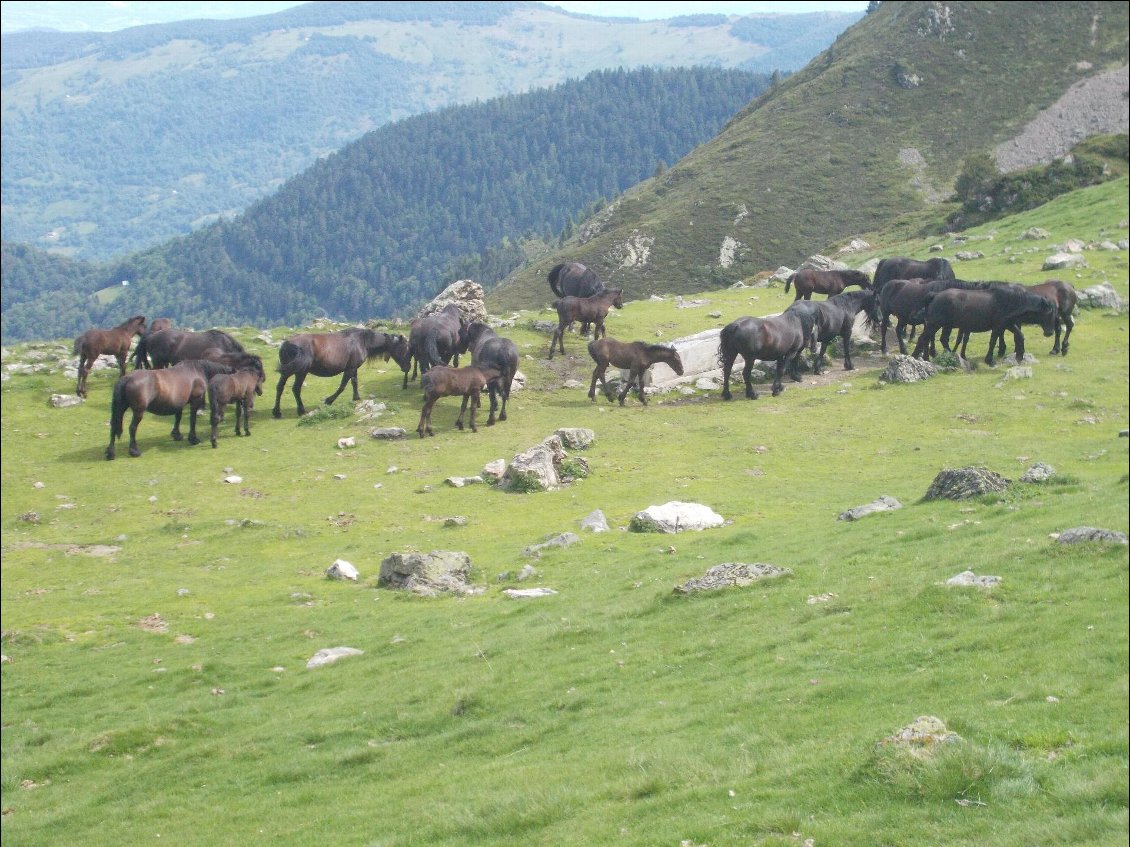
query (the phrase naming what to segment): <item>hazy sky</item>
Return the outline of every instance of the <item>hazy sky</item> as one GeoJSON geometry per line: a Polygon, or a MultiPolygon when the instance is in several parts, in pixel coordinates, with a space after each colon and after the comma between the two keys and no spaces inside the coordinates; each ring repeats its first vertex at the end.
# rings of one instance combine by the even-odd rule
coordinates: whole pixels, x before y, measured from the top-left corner
{"type": "MultiPolygon", "coordinates": [[[[0,30],[7,32],[37,27],[46,27],[67,31],[111,31],[139,25],[200,18],[227,19],[266,14],[301,4],[284,0],[243,0],[236,2],[221,0],[203,0],[188,2],[153,2],[149,0],[3,0],[0,4],[0,30]]],[[[640,0],[636,2],[605,2],[601,0],[563,0],[549,3],[572,12],[603,16],[632,17],[643,19],[669,18],[681,15],[700,13],[746,14],[757,13],[791,13],[830,10],[841,11],[863,11],[867,5],[866,0],[822,0],[766,2],[744,2],[740,0],[640,0]]]]}

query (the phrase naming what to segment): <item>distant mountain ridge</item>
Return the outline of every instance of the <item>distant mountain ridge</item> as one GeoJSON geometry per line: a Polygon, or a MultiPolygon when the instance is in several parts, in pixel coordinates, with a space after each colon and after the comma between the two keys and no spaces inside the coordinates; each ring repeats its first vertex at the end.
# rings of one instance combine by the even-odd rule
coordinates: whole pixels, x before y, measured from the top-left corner
{"type": "Polygon", "coordinates": [[[317,160],[389,121],[441,107],[554,85],[601,68],[708,66],[765,71],[798,69],[860,15],[692,16],[666,21],[613,21],[569,14],[541,3],[519,2],[317,2],[254,18],[150,25],[109,33],[21,32],[2,37],[2,237],[77,258],[104,259],[156,244],[223,216],[233,216],[317,160]]]}

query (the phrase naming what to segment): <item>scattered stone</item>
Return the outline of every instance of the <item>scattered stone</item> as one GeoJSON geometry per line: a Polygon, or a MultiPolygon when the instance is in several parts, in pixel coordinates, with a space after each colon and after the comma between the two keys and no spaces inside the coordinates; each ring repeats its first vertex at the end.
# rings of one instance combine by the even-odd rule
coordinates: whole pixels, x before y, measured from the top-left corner
{"type": "Polygon", "coordinates": [[[340,481],[347,479],[347,474],[338,473],[333,475],[333,479],[340,481]]]}
{"type": "Polygon", "coordinates": [[[700,377],[695,381],[694,386],[696,389],[709,391],[718,388],[719,380],[713,377],[700,377]]]}
{"type": "Polygon", "coordinates": [[[911,383],[923,380],[938,374],[938,369],[933,363],[924,361],[905,355],[895,355],[887,365],[880,379],[885,382],[892,383],[911,383]]]}
{"type": "Polygon", "coordinates": [[[176,590],[176,595],[180,597],[189,596],[192,592],[186,588],[180,588],[176,590]]]}
{"type": "Polygon", "coordinates": [[[939,718],[931,716],[920,716],[911,723],[879,742],[877,746],[893,746],[905,750],[916,758],[930,758],[939,745],[960,742],[962,737],[946,729],[945,725],[939,718]]]}
{"type": "Polygon", "coordinates": [[[829,592],[818,595],[812,595],[807,598],[806,603],[810,605],[816,605],[830,602],[838,596],[837,594],[829,592]]]}
{"type": "Polygon", "coordinates": [[[469,595],[481,593],[483,589],[470,586],[467,581],[471,567],[471,559],[466,553],[451,551],[434,551],[429,553],[393,553],[382,561],[378,584],[392,588],[407,590],[422,596],[436,596],[443,592],[461,595],[469,595]]]}
{"type": "Polygon", "coordinates": [[[971,586],[985,588],[990,588],[995,586],[1001,582],[1002,578],[998,576],[977,576],[973,571],[967,570],[947,580],[945,585],[952,586],[971,586]]]}
{"type": "Polygon", "coordinates": [[[502,479],[502,485],[509,490],[527,492],[551,490],[560,486],[561,482],[557,467],[566,457],[560,436],[554,435],[541,443],[515,456],[507,468],[502,479]]]}
{"type": "Polygon", "coordinates": [[[837,521],[854,521],[872,513],[902,509],[901,503],[893,497],[883,495],[871,503],[852,508],[843,512],[838,516],[837,521]]]}
{"type": "Polygon", "coordinates": [[[1061,531],[1056,540],[1061,544],[1070,544],[1088,542],[1108,543],[1126,545],[1128,544],[1127,534],[1121,532],[1085,526],[1081,526],[1061,531]]]}
{"type": "Polygon", "coordinates": [[[1031,227],[1021,234],[1020,238],[1028,240],[1040,240],[1047,239],[1051,236],[1047,230],[1037,227],[1031,227]]]}
{"type": "Polygon", "coordinates": [[[358,416],[358,422],[376,419],[388,409],[385,403],[370,399],[362,401],[355,406],[355,412],[358,416]]]}
{"type": "Polygon", "coordinates": [[[924,497],[926,501],[938,499],[960,500],[992,493],[1001,493],[1007,490],[1009,480],[982,467],[969,467],[957,469],[944,469],[938,473],[924,497]]]}
{"type": "Polygon", "coordinates": [[[27,523],[37,524],[40,523],[41,518],[38,512],[33,511],[29,511],[20,515],[20,520],[27,523]]]}
{"type": "Polygon", "coordinates": [[[35,489],[41,489],[45,488],[45,484],[41,481],[37,481],[31,486],[35,489]]]}
{"type": "Polygon", "coordinates": [[[488,482],[497,482],[502,479],[505,473],[507,465],[504,459],[496,459],[487,463],[483,468],[480,475],[488,482]]]}
{"type": "Polygon", "coordinates": [[[347,449],[356,447],[356,442],[354,437],[350,436],[348,437],[338,438],[337,445],[338,449],[347,449]]]}
{"type": "Polygon", "coordinates": [[[819,254],[814,254],[806,259],[798,266],[798,270],[807,269],[812,269],[821,271],[836,270],[848,270],[849,266],[845,263],[830,258],[819,254]]]}
{"type": "Polygon", "coordinates": [[[555,589],[544,587],[539,588],[521,589],[508,588],[503,590],[504,594],[513,599],[521,599],[534,598],[554,595],[558,593],[555,589]]]}
{"type": "Polygon", "coordinates": [[[325,572],[326,577],[332,579],[345,579],[355,581],[359,580],[359,573],[356,568],[348,561],[341,559],[337,559],[325,572]]]}
{"type": "MultiPolygon", "coordinates": [[[[568,379],[563,382],[563,387],[570,390],[581,389],[586,389],[587,391],[588,386],[586,383],[573,379],[568,379]]],[[[557,328],[554,325],[554,330],[557,328]]]]}
{"type": "Polygon", "coordinates": [[[724,563],[710,567],[702,577],[692,579],[674,588],[675,593],[684,594],[702,591],[709,591],[732,587],[745,587],[759,580],[780,577],[792,574],[792,570],[767,564],[724,563]]]}
{"type": "Polygon", "coordinates": [[[966,261],[984,258],[984,253],[980,251],[959,251],[955,253],[955,259],[962,261],[966,261]]]}
{"type": "Polygon", "coordinates": [[[540,558],[540,555],[543,550],[555,548],[566,548],[580,541],[580,537],[574,533],[570,532],[564,532],[552,538],[545,542],[528,546],[524,551],[522,555],[536,557],[540,558]]]}
{"type": "Polygon", "coordinates": [[[526,564],[519,572],[516,578],[519,581],[524,581],[539,576],[539,572],[531,564],[526,564]]]}
{"type": "Polygon", "coordinates": [[[844,246],[838,249],[835,254],[836,257],[853,253],[864,252],[872,249],[872,246],[864,240],[859,238],[853,238],[844,246]]]}
{"type": "Polygon", "coordinates": [[[630,531],[645,532],[676,533],[684,531],[699,531],[723,525],[724,519],[706,505],[676,501],[671,501],[664,504],[651,506],[633,516],[629,525],[630,531]]]}
{"type": "Polygon", "coordinates": [[[1007,380],[1032,379],[1033,375],[1033,371],[1031,367],[1025,366],[1012,366],[1004,373],[1004,378],[1007,380]]]}
{"type": "Polygon", "coordinates": [[[1041,270],[1059,270],[1077,268],[1084,268],[1088,267],[1086,260],[1082,255],[1075,253],[1057,253],[1045,259],[1041,270]]]}
{"type": "Polygon", "coordinates": [[[1054,468],[1043,463],[1037,462],[1026,471],[1022,476],[1020,481],[1027,483],[1041,483],[1047,481],[1056,475],[1054,468]]]}
{"type": "MultiPolygon", "coordinates": [[[[223,481],[228,484],[238,484],[243,482],[243,478],[237,475],[230,475],[225,477],[223,481]]],[[[154,500],[157,498],[152,498],[150,499],[154,500]]]]}
{"type": "Polygon", "coordinates": [[[574,450],[582,450],[591,446],[595,440],[595,434],[593,430],[585,428],[560,428],[555,431],[555,435],[560,437],[563,448],[574,450]]]}
{"type": "Polygon", "coordinates": [[[581,530],[595,533],[606,532],[610,529],[604,514],[600,509],[596,509],[581,520],[581,530]]]}
{"type": "Polygon", "coordinates": [[[468,525],[468,521],[467,516],[457,515],[449,517],[444,520],[443,525],[446,528],[450,528],[463,527],[468,525]]]}
{"type": "Polygon", "coordinates": [[[307,669],[314,669],[331,664],[339,660],[350,656],[363,655],[363,651],[359,649],[350,647],[341,646],[332,648],[324,648],[316,652],[308,661],[306,665],[307,669]]]}
{"type": "Polygon", "coordinates": [[[391,440],[402,439],[406,437],[406,430],[400,427],[386,427],[382,428],[373,428],[369,433],[371,438],[379,440],[391,440]]]}
{"type": "Polygon", "coordinates": [[[461,488],[467,485],[480,484],[484,482],[483,476],[461,477],[452,476],[445,479],[445,484],[455,488],[461,488]]]}
{"type": "Polygon", "coordinates": [[[1110,283],[1105,282],[1097,285],[1088,287],[1079,293],[1079,306],[1091,308],[1106,308],[1121,309],[1123,305],[1122,298],[1110,283]]]}
{"type": "Polygon", "coordinates": [[[418,311],[416,318],[424,318],[438,313],[451,303],[455,303],[469,322],[486,321],[487,317],[487,311],[484,301],[484,291],[481,285],[469,279],[455,281],[449,285],[438,295],[418,311]]]}
{"type": "Polygon", "coordinates": [[[50,405],[56,408],[66,408],[81,405],[85,402],[84,398],[74,395],[52,394],[50,400],[50,405]]]}

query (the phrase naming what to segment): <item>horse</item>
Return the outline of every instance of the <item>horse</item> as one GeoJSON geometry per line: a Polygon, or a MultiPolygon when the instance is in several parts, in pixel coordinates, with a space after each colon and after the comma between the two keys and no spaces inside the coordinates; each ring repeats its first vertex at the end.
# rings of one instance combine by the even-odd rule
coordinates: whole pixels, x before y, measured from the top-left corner
{"type": "Polygon", "coordinates": [[[148,355],[147,341],[150,335],[172,327],[173,323],[171,319],[163,317],[154,319],[140,338],[134,352],[132,359],[135,370],[151,368],[151,364],[148,355]]]}
{"type": "MultiPolygon", "coordinates": [[[[418,369],[421,374],[436,365],[453,363],[457,368],[459,355],[466,352],[464,333],[468,322],[458,304],[450,303],[439,312],[413,321],[411,325],[407,345],[413,363],[411,379],[415,380],[418,369]]],[[[404,367],[404,378],[402,388],[407,389],[409,378],[408,370],[404,367]]]]}
{"type": "Polygon", "coordinates": [[[565,331],[577,320],[592,322],[595,326],[593,336],[595,340],[607,335],[604,322],[610,308],[623,309],[622,289],[608,289],[603,293],[586,297],[565,296],[553,303],[559,318],[559,324],[552,338],[548,358],[552,359],[555,347],[559,345],[564,355],[563,336],[565,331]]]}
{"type": "Polygon", "coordinates": [[[499,396],[501,396],[501,410],[496,420],[504,422],[507,418],[507,406],[519,358],[517,345],[511,340],[497,335],[489,326],[480,322],[473,322],[465,330],[465,348],[471,352],[471,364],[484,370],[489,369],[499,370],[499,378],[488,384],[491,405],[487,425],[492,426],[495,422],[499,396]]]}
{"type": "Polygon", "coordinates": [[[879,293],[887,282],[894,279],[910,279],[919,278],[927,280],[940,279],[955,279],[956,276],[949,261],[940,257],[935,257],[925,261],[916,260],[908,257],[891,257],[880,260],[873,277],[872,286],[879,293]]]}
{"type": "Polygon", "coordinates": [[[623,407],[627,395],[635,383],[641,404],[647,404],[643,386],[644,373],[656,362],[666,363],[680,377],[684,371],[679,353],[672,347],[639,341],[622,342],[612,338],[605,337],[589,343],[588,352],[596,363],[588,395],[594,402],[596,398],[596,386],[598,379],[606,396],[611,400],[612,396],[605,380],[605,373],[609,365],[628,370],[629,376],[619,394],[619,404],[623,407]]]}
{"type": "Polygon", "coordinates": [[[981,289],[950,288],[940,291],[929,300],[925,310],[925,327],[913,354],[917,358],[928,359],[934,336],[940,328],[955,327],[963,338],[960,355],[964,359],[969,333],[990,331],[989,349],[984,362],[991,367],[994,363],[994,349],[1005,330],[1011,331],[1014,337],[1017,361],[1022,361],[1024,354],[1024,338],[1019,326],[1026,323],[1040,323],[1046,337],[1054,335],[1058,307],[1053,301],[1022,286],[998,282],[981,289]]]}
{"type": "Polygon", "coordinates": [[[307,375],[323,377],[342,375],[339,388],[324,400],[325,405],[331,405],[344,390],[348,382],[352,384],[354,402],[359,401],[358,370],[362,363],[383,357],[386,362],[392,356],[405,371],[408,363],[408,343],[403,335],[393,335],[364,328],[351,328],[335,332],[297,334],[286,339],[279,348],[279,379],[276,389],[276,399],[272,412],[274,418],[281,418],[281,397],[288,379],[294,376],[292,390],[300,417],[307,412],[300,393],[307,375]]]}
{"type": "Polygon", "coordinates": [[[791,285],[795,285],[796,293],[793,301],[810,300],[814,292],[831,296],[842,293],[846,287],[857,286],[866,289],[871,288],[871,279],[865,272],[850,270],[833,270],[823,271],[807,268],[799,270],[787,278],[784,290],[787,294],[791,285]]]}
{"type": "Polygon", "coordinates": [[[811,348],[814,354],[813,374],[821,374],[821,363],[830,342],[840,337],[844,353],[844,370],[853,370],[854,366],[851,360],[851,342],[856,316],[863,311],[868,330],[875,331],[882,321],[875,292],[868,287],[858,291],[847,292],[835,295],[824,301],[796,300],[786,311],[807,311],[812,313],[813,327],[811,338],[811,348]],[[820,350],[816,353],[816,343],[820,342],[820,350]]]}
{"type": "Polygon", "coordinates": [[[766,318],[742,317],[730,323],[721,330],[718,357],[723,369],[723,400],[732,400],[729,384],[729,379],[736,357],[740,354],[744,360],[743,376],[746,398],[757,399],[759,394],[752,387],[751,373],[755,359],[776,360],[776,372],[771,394],[776,397],[783,391],[782,378],[787,365],[794,381],[801,381],[796,372],[796,360],[809,341],[814,328],[812,312],[803,310],[787,310],[780,315],[766,318]]]}
{"type": "MultiPolygon", "coordinates": [[[[592,269],[580,263],[560,263],[551,269],[547,277],[551,289],[557,298],[568,296],[587,297],[603,293],[608,289],[592,269]]],[[[589,331],[589,321],[583,321],[579,331],[582,336],[587,336],[589,331]]]]}
{"type": "Polygon", "coordinates": [[[424,391],[424,401],[417,429],[419,437],[435,436],[431,426],[431,414],[437,400],[445,396],[463,396],[459,417],[455,424],[457,429],[462,430],[464,415],[470,402],[470,430],[476,433],[475,414],[480,405],[481,391],[491,383],[498,380],[501,375],[498,370],[491,368],[484,369],[472,365],[459,368],[436,365],[421,375],[421,385],[424,391]]]}
{"type": "Polygon", "coordinates": [[[101,355],[106,354],[113,355],[117,360],[121,378],[126,374],[125,363],[134,334],[139,336],[144,332],[146,317],[138,315],[127,320],[112,329],[101,329],[97,328],[86,330],[74,340],[73,353],[79,356],[76,394],[81,397],[87,397],[87,378],[95,360],[101,355]]]}
{"type": "Polygon", "coordinates": [[[250,354],[244,363],[229,374],[221,373],[212,376],[208,382],[208,392],[211,428],[211,446],[216,449],[219,424],[224,420],[226,406],[230,403],[234,403],[236,408],[236,420],[235,431],[237,437],[241,435],[240,426],[242,417],[243,435],[250,436],[249,422],[251,413],[254,407],[254,397],[263,393],[263,386],[266,376],[261,358],[250,354]]]}
{"type": "Polygon", "coordinates": [[[199,332],[167,328],[157,332],[148,334],[146,338],[146,352],[153,368],[158,369],[174,365],[182,361],[213,358],[220,353],[228,352],[242,354],[246,352],[242,345],[228,333],[215,329],[199,332]]]}
{"type": "MultiPolygon", "coordinates": [[[[898,318],[896,333],[901,353],[905,355],[907,351],[905,336],[906,327],[914,327],[925,322],[924,310],[930,299],[939,292],[947,289],[980,290],[986,289],[990,284],[981,282],[970,282],[954,279],[928,279],[916,278],[904,280],[889,280],[878,293],[880,315],[881,353],[887,353],[887,333],[892,315],[898,318]]],[[[943,347],[948,350],[949,332],[945,331],[942,337],[943,347]]]]}
{"type": "Polygon", "coordinates": [[[137,429],[146,411],[161,415],[174,415],[172,438],[177,441],[182,440],[180,425],[185,405],[190,408],[190,428],[188,442],[193,445],[199,443],[196,433],[196,415],[205,405],[208,380],[217,373],[229,373],[233,369],[219,363],[201,360],[187,360],[167,369],[133,371],[122,377],[115,384],[112,397],[110,422],[111,432],[106,454],[107,461],[115,459],[115,443],[123,435],[123,419],[127,408],[133,411],[130,427],[129,456],[136,457],[140,455],[136,438],[137,429]]]}
{"type": "MultiPolygon", "coordinates": [[[[1071,284],[1058,280],[1049,280],[1043,283],[1027,286],[1027,290],[1045,297],[1052,301],[1056,307],[1055,341],[1049,355],[1067,355],[1068,342],[1075,323],[1073,313],[1078,301],[1077,293],[1071,284]],[[1066,324],[1066,333],[1062,333],[1062,328],[1066,324]]],[[[1005,355],[1006,347],[1003,334],[998,339],[998,358],[1005,355]]],[[[965,333],[959,333],[954,346],[961,345],[964,350],[965,333]]],[[[949,331],[947,327],[942,336],[943,346],[948,349],[947,337],[949,331]]]]}

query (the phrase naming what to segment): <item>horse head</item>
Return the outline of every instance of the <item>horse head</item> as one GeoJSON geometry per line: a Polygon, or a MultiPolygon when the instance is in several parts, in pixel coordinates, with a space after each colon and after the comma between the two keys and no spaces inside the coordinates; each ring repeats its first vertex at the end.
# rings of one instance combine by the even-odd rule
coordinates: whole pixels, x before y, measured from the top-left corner
{"type": "Polygon", "coordinates": [[[1043,302],[1039,305],[1038,310],[1039,321],[1045,337],[1049,337],[1055,334],[1058,315],[1058,308],[1055,302],[1041,295],[1038,295],[1043,302]]]}
{"type": "Polygon", "coordinates": [[[612,301],[612,306],[618,309],[623,309],[623,288],[616,289],[611,292],[614,295],[612,301]]]}
{"type": "Polygon", "coordinates": [[[398,334],[389,336],[389,343],[386,352],[386,360],[390,357],[394,360],[403,372],[407,373],[411,366],[411,352],[408,340],[404,335],[398,334]]]}

